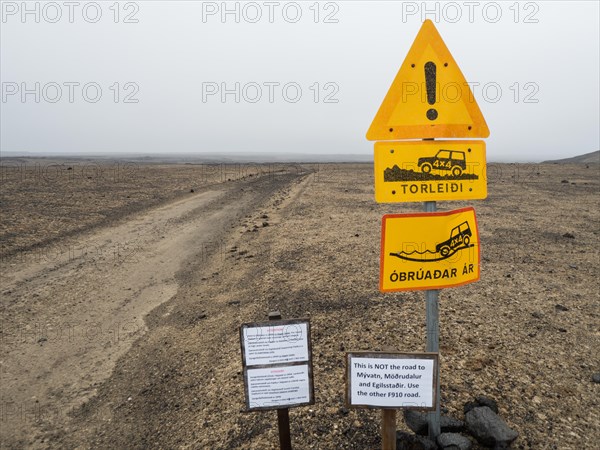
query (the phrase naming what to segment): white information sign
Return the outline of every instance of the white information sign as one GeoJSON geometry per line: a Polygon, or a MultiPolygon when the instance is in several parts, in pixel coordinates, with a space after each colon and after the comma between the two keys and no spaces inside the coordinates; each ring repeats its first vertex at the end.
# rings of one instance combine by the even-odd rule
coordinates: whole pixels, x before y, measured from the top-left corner
{"type": "Polygon", "coordinates": [[[349,406],[379,408],[434,409],[435,401],[435,368],[437,364],[437,354],[430,353],[422,354],[407,354],[368,352],[347,353],[347,402],[349,406]]]}
{"type": "Polygon", "coordinates": [[[246,404],[248,410],[265,409],[281,409],[296,406],[314,404],[310,332],[310,321],[305,319],[292,319],[290,320],[277,320],[268,322],[243,324],[240,328],[240,337],[245,386],[246,404]]]}
{"type": "Polygon", "coordinates": [[[310,402],[309,383],[309,369],[307,364],[290,366],[252,369],[247,369],[248,397],[250,408],[265,407],[280,407],[292,404],[306,403],[310,402]]]}
{"type": "Polygon", "coordinates": [[[251,327],[243,327],[242,332],[244,343],[246,365],[250,366],[254,365],[273,364],[306,361],[308,360],[308,342],[307,323],[293,323],[289,324],[285,324],[251,327]]]}

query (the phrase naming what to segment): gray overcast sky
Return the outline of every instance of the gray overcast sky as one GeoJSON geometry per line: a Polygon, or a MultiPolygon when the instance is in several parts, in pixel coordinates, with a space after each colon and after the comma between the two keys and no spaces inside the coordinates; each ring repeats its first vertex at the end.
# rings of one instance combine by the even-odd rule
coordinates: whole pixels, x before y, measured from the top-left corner
{"type": "Polygon", "coordinates": [[[79,153],[83,152],[142,153],[252,152],[344,154],[372,154],[373,146],[364,136],[425,17],[433,21],[473,89],[492,134],[486,141],[489,161],[537,161],[571,156],[599,150],[600,69],[599,1],[468,2],[370,2],[348,1],[322,2],[173,2],[151,1],[119,2],[27,2],[25,12],[22,2],[2,1],[0,72],[2,87],[1,152],[79,153]]]}

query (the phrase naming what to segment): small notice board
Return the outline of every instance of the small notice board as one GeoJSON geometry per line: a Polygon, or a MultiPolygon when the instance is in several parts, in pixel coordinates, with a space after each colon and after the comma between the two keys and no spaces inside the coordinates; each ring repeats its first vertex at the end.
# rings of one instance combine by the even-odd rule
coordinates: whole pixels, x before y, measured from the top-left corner
{"type": "Polygon", "coordinates": [[[312,363],[312,349],[310,335],[310,321],[306,319],[294,319],[242,324],[240,328],[240,336],[244,381],[246,407],[248,411],[278,409],[314,404],[314,397],[312,363]]]}
{"type": "Polygon", "coordinates": [[[348,352],[347,357],[346,388],[346,402],[348,406],[355,407],[389,409],[411,409],[434,410],[436,403],[436,370],[438,362],[438,353],[394,353],[372,352],[348,352]]]}

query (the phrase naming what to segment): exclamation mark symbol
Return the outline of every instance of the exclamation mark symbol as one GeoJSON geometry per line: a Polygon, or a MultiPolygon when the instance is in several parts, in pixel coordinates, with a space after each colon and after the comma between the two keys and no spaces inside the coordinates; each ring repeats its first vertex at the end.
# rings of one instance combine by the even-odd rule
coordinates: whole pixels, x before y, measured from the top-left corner
{"type": "MultiPolygon", "coordinates": [[[[424,68],[425,74],[425,83],[427,94],[427,100],[430,105],[434,105],[436,100],[436,65],[434,62],[430,61],[425,64],[424,68]]],[[[433,121],[438,117],[438,113],[436,109],[432,108],[426,111],[426,115],[428,119],[433,121]]]]}

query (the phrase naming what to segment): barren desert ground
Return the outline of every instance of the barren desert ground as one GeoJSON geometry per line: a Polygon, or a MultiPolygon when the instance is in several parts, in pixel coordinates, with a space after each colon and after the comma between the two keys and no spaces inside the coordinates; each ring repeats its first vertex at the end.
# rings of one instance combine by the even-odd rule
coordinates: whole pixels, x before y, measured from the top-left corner
{"type": "MultiPolygon", "coordinates": [[[[371,164],[157,164],[114,161],[3,159],[0,190],[1,312],[0,448],[203,449],[274,449],[278,447],[276,412],[245,412],[239,329],[241,323],[266,320],[269,311],[279,310],[284,318],[311,318],[316,404],[290,410],[292,441],[297,449],[376,449],[381,446],[379,411],[344,408],[344,352],[359,350],[425,351],[425,309],[423,292],[383,294],[378,291],[381,215],[422,210],[422,204],[376,204],[371,164]]],[[[479,394],[497,399],[501,417],[520,434],[512,447],[527,449],[594,449],[600,441],[600,385],[591,380],[600,370],[600,164],[489,164],[487,200],[438,203],[440,211],[473,205],[478,218],[482,261],[480,282],[440,292],[440,340],[441,406],[447,414],[463,420],[463,404],[479,394]]],[[[399,413],[398,430],[408,430],[399,413]]]]}

